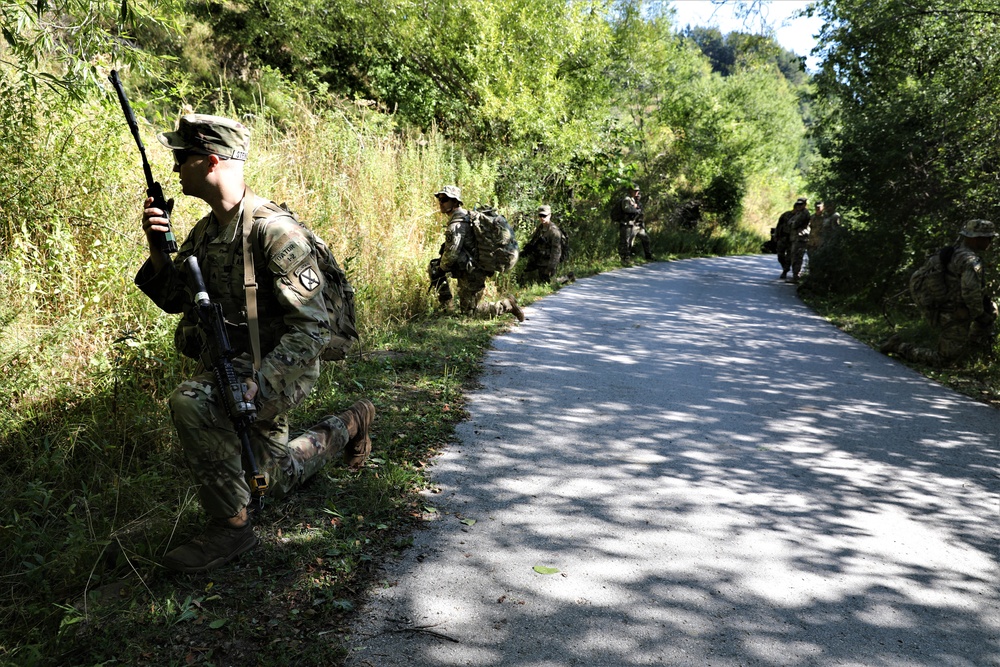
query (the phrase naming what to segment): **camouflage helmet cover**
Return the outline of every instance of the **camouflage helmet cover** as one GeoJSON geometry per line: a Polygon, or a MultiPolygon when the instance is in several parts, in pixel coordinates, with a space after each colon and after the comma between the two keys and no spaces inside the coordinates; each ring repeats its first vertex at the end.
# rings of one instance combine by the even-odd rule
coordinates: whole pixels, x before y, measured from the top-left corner
{"type": "Polygon", "coordinates": [[[994,224],[990,221],[978,219],[967,221],[960,233],[960,235],[967,238],[991,238],[995,236],[994,224]]]}
{"type": "Polygon", "coordinates": [[[203,114],[186,114],[180,118],[174,131],[161,133],[156,136],[162,145],[174,150],[193,150],[239,160],[246,160],[249,143],[250,131],[241,123],[227,118],[203,114]]]}
{"type": "Polygon", "coordinates": [[[454,185],[446,185],[433,195],[440,200],[442,197],[456,200],[460,205],[462,202],[460,188],[454,185]]]}

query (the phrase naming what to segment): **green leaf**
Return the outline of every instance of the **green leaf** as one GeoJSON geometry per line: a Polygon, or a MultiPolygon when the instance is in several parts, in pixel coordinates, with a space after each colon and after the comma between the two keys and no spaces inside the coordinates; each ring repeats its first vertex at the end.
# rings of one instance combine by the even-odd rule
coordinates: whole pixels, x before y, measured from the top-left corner
{"type": "Polygon", "coordinates": [[[474,519],[463,519],[462,518],[461,523],[465,525],[470,526],[474,525],[477,521],[474,519]]]}
{"type": "Polygon", "coordinates": [[[545,566],[539,565],[533,567],[534,571],[540,574],[544,574],[546,575],[559,573],[559,570],[556,568],[545,566]]]}
{"type": "Polygon", "coordinates": [[[227,619],[216,619],[209,624],[210,629],[218,629],[223,627],[227,623],[227,619]]]}

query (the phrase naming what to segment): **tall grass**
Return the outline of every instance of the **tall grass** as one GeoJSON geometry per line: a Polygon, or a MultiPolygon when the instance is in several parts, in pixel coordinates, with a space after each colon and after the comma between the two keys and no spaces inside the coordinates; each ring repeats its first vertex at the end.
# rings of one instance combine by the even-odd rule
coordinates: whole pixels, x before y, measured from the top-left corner
{"type": "MultiPolygon", "coordinates": [[[[32,92],[8,88],[0,94],[4,126],[0,131],[0,150],[19,159],[0,176],[0,364],[0,492],[6,500],[0,512],[0,625],[14,630],[0,637],[0,659],[14,647],[6,642],[44,643],[62,613],[52,602],[67,600],[99,582],[106,571],[110,579],[161,552],[172,526],[194,506],[184,470],[173,454],[174,434],[164,407],[166,396],[194,366],[173,351],[174,316],[164,315],[135,287],[131,279],[147,255],[139,221],[145,186],[136,149],[113,95],[72,103],[42,96],[20,104],[32,92]]],[[[349,104],[318,109],[306,100],[286,98],[281,122],[270,119],[263,109],[248,114],[225,108],[197,110],[241,118],[253,131],[246,179],[255,192],[287,205],[328,242],[356,287],[362,338],[366,347],[423,335],[411,323],[433,308],[424,269],[441,241],[443,221],[431,194],[446,183],[458,183],[468,204],[493,201],[499,165],[495,159],[469,156],[435,130],[420,133],[396,127],[391,117],[349,104]]],[[[756,251],[761,239],[755,231],[708,226],[684,232],[652,227],[657,253],[724,254],[756,251]]],[[[163,121],[154,108],[134,102],[137,109],[157,120],[140,127],[154,174],[177,200],[172,218],[180,239],[207,210],[203,202],[179,195],[170,152],[160,146],[154,134],[173,125],[173,111],[163,121]]],[[[561,224],[573,231],[574,269],[598,270],[616,255],[617,234],[597,202],[561,224]]],[[[324,374],[319,393],[303,409],[321,411],[347,380],[335,366],[324,374]]],[[[515,275],[506,275],[491,284],[489,297],[514,288],[515,275]]],[[[459,345],[461,355],[474,359],[485,342],[459,345]]],[[[526,238],[534,224],[531,210],[517,233],[526,238]]]]}
{"type": "MultiPolygon", "coordinates": [[[[23,110],[21,121],[37,130],[12,136],[21,155],[17,179],[0,180],[0,291],[0,427],[4,506],[0,514],[0,584],[5,602],[0,607],[0,625],[27,628],[41,608],[77,592],[106,559],[116,560],[137,519],[166,518],[191,498],[184,474],[171,455],[173,434],[163,405],[166,395],[192,367],[171,349],[175,317],[162,314],[131,282],[147,253],[139,221],[145,186],[136,149],[115,101],[108,96],[73,105],[46,101],[36,117],[23,110]]],[[[432,195],[444,183],[459,182],[472,196],[492,191],[495,169],[489,161],[470,161],[436,132],[403,134],[384,116],[353,108],[314,112],[301,102],[283,129],[261,115],[242,117],[253,132],[246,180],[257,193],[287,204],[327,241],[357,287],[362,339],[376,342],[429,306],[424,268],[440,241],[442,223],[432,195]]],[[[171,121],[141,127],[154,174],[177,199],[173,217],[179,239],[208,208],[200,201],[179,195],[170,152],[160,146],[154,134],[171,126],[171,121]]],[[[153,548],[129,543],[134,556],[152,553],[153,548]]],[[[198,109],[203,112],[235,115],[229,109],[198,109]]]]}

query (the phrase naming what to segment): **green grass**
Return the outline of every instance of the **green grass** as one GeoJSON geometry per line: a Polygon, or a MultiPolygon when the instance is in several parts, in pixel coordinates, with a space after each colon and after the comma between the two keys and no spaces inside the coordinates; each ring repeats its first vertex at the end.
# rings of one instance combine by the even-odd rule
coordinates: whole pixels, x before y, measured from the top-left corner
{"type": "MultiPolygon", "coordinates": [[[[290,134],[257,119],[248,179],[257,192],[287,203],[328,242],[356,287],[363,348],[359,357],[327,368],[313,393],[291,417],[302,428],[366,396],[378,406],[373,461],[358,473],[332,468],[288,500],[270,506],[258,527],[263,544],[238,564],[206,577],[176,577],[156,566],[166,549],[199,529],[201,520],[164,403],[171,390],[195,368],[172,349],[175,317],[162,314],[131,282],[145,255],[138,216],[144,188],[134,147],[113,100],[88,100],[73,108],[53,106],[16,169],[27,176],[0,181],[0,382],[0,567],[0,665],[330,664],[339,652],[344,622],[379,561],[407,544],[407,531],[424,515],[425,464],[450,441],[489,341],[509,323],[433,315],[424,267],[440,245],[443,224],[430,194],[446,182],[460,182],[471,201],[490,198],[498,165],[469,157],[437,133],[410,137],[383,121],[356,125],[298,108],[304,118],[290,134]]],[[[706,226],[698,231],[651,230],[655,253],[662,258],[753,251],[761,242],[755,233],[706,226]]],[[[615,229],[591,211],[589,219],[573,220],[573,269],[579,278],[617,267],[615,229]]],[[[177,193],[168,152],[158,150],[152,127],[142,123],[150,159],[168,194],[177,193]]],[[[550,293],[550,286],[517,287],[515,276],[505,275],[489,287],[486,298],[514,291],[522,304],[550,293]]],[[[201,202],[181,196],[173,212],[179,238],[205,210],[201,202]]]]}
{"type": "MultiPolygon", "coordinates": [[[[406,530],[423,515],[426,506],[417,492],[427,486],[423,471],[428,460],[452,439],[454,424],[463,417],[463,390],[474,380],[489,339],[508,325],[509,319],[490,321],[444,316],[415,319],[359,359],[327,369],[322,385],[296,413],[294,422],[307,425],[365,395],[378,407],[372,461],[358,473],[331,466],[290,499],[269,505],[258,528],[262,544],[236,564],[205,576],[176,576],[156,566],[173,533],[174,543],[198,530],[198,519],[191,493],[170,452],[155,453],[145,458],[134,475],[117,477],[114,488],[66,490],[58,479],[26,486],[14,501],[13,527],[30,521],[33,531],[10,531],[25,540],[11,545],[25,561],[18,574],[23,585],[8,581],[7,595],[18,603],[6,609],[5,627],[19,634],[4,633],[0,662],[13,665],[329,664],[338,651],[344,621],[368,577],[388,553],[407,546],[406,530]],[[160,501],[145,508],[118,508],[120,521],[110,523],[95,515],[114,507],[138,485],[159,490],[160,501]],[[57,534],[72,536],[70,543],[57,543],[57,534]],[[54,568],[61,551],[67,562],[54,568]],[[78,496],[83,505],[70,503],[68,496],[78,496]],[[55,568],[62,577],[47,576],[55,568]]],[[[139,453],[130,451],[116,459],[119,468],[139,453]]],[[[37,460],[40,469],[51,470],[56,460],[37,460]]],[[[107,477],[113,473],[110,467],[97,475],[107,477]]]]}

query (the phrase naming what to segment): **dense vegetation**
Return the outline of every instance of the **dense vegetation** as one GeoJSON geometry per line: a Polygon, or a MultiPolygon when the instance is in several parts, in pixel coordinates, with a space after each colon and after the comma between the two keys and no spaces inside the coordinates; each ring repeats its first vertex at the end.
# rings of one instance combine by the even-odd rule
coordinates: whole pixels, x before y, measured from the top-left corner
{"type": "MultiPolygon", "coordinates": [[[[994,0],[821,0],[823,66],[814,79],[769,37],[678,28],[668,8],[639,0],[457,0],[445,4],[395,0],[143,1],[17,0],[0,3],[0,151],[6,158],[0,177],[0,432],[5,507],[0,511],[0,664],[208,664],[265,659],[261,664],[293,664],[336,653],[341,618],[378,554],[406,545],[397,531],[429,508],[414,493],[425,484],[421,469],[461,415],[461,384],[472,379],[484,345],[502,323],[435,317],[423,272],[441,237],[431,192],[448,181],[461,184],[468,202],[499,203],[526,238],[535,205],[546,201],[573,237],[573,268],[583,274],[615,265],[615,231],[607,222],[607,204],[628,180],[643,185],[655,251],[660,255],[753,252],[793,196],[809,190],[839,207],[847,229],[834,261],[814,266],[803,288],[834,309],[852,308],[869,323],[923,253],[948,241],[964,218],[996,218],[1000,113],[990,105],[1000,84],[1000,12],[994,0]],[[144,187],[133,142],[105,78],[111,67],[120,70],[140,120],[155,175],[175,194],[169,156],[153,138],[185,108],[241,117],[254,131],[247,176],[256,191],[288,203],[328,241],[358,287],[363,356],[327,369],[320,388],[295,417],[302,425],[367,394],[380,406],[375,462],[358,474],[330,471],[298,499],[272,509],[258,558],[206,581],[170,578],[154,565],[175,532],[198,520],[179,468],[163,398],[191,368],[172,351],[172,323],[131,285],[144,253],[138,210],[144,187]],[[265,653],[277,636],[288,650],[265,653]]],[[[182,236],[204,209],[200,202],[180,197],[174,214],[182,236]]],[[[495,290],[516,290],[516,276],[505,276],[495,290]]],[[[547,288],[518,292],[529,300],[547,288]]]]}

